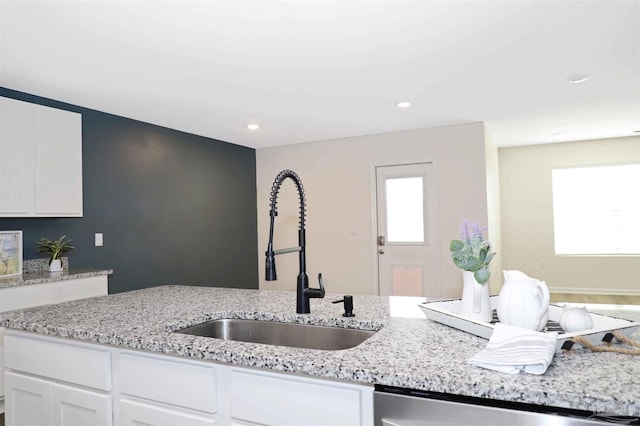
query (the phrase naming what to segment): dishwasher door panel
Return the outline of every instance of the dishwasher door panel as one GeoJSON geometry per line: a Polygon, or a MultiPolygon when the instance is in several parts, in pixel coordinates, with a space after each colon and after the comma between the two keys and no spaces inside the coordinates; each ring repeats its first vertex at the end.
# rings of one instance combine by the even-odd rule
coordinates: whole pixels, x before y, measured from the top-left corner
{"type": "Polygon", "coordinates": [[[375,391],[374,397],[375,426],[520,426],[575,426],[600,425],[607,424],[600,421],[562,415],[525,411],[446,400],[435,399],[375,391]]]}

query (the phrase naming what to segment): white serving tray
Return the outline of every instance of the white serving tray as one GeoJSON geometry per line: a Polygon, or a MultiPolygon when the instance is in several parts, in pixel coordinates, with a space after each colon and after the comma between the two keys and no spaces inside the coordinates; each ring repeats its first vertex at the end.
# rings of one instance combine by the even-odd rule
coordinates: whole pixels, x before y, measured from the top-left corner
{"type": "MultiPolygon", "coordinates": [[[[558,323],[563,307],[551,304],[549,308],[549,321],[547,327],[544,331],[558,331],[558,338],[555,352],[560,352],[564,349],[570,349],[571,338],[577,336],[584,336],[592,345],[600,345],[604,341],[610,341],[615,338],[610,333],[615,330],[629,337],[640,327],[640,323],[590,312],[593,322],[593,328],[578,332],[564,333],[558,323]]],[[[459,314],[461,299],[422,303],[417,305],[425,312],[428,319],[488,339],[493,332],[494,325],[497,320],[495,313],[499,296],[491,296],[491,305],[494,312],[494,319],[491,323],[474,320],[459,314]]]]}

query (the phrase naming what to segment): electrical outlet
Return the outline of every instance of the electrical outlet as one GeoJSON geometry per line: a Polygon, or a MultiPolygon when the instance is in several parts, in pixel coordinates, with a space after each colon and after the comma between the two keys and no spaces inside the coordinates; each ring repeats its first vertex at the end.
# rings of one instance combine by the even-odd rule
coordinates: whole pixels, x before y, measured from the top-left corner
{"type": "Polygon", "coordinates": [[[95,233],[95,245],[96,247],[100,247],[103,246],[103,234],[101,233],[95,233]]]}

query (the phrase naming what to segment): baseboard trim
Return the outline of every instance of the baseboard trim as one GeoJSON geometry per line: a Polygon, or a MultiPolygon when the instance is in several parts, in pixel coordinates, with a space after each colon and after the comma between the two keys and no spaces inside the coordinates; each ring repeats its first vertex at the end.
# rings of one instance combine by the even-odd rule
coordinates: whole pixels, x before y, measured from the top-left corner
{"type": "Polygon", "coordinates": [[[549,291],[552,293],[562,293],[583,294],[604,295],[627,296],[640,296],[640,289],[626,289],[604,288],[586,288],[564,287],[549,287],[549,291]]]}

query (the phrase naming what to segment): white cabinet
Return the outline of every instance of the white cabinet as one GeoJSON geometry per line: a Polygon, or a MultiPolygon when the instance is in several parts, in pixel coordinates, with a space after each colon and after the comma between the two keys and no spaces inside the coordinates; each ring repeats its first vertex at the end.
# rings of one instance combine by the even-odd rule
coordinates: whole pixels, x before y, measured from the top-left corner
{"type": "Polygon", "coordinates": [[[47,381],[13,373],[7,372],[5,375],[5,384],[7,393],[5,423],[7,426],[16,425],[46,425],[51,423],[51,383],[47,381]]]}
{"type": "Polygon", "coordinates": [[[218,365],[172,359],[167,357],[128,352],[121,352],[119,356],[118,369],[118,377],[121,397],[119,403],[120,418],[117,423],[123,425],[138,425],[142,424],[155,426],[190,425],[196,426],[213,425],[219,417],[218,365]]]}
{"type": "MultiPolygon", "coordinates": [[[[39,284],[12,287],[0,289],[0,312],[26,308],[91,297],[106,295],[108,291],[108,276],[103,275],[92,277],[75,279],[39,284]]],[[[0,328],[0,370],[3,368],[5,355],[4,352],[4,328],[0,328]]],[[[4,376],[0,374],[0,412],[2,412],[2,400],[5,391],[4,382],[4,376]]]]}
{"type": "Polygon", "coordinates": [[[106,275],[98,276],[61,281],[54,283],[54,303],[59,303],[67,301],[75,300],[106,295],[108,292],[108,279],[106,275]]]}
{"type": "Polygon", "coordinates": [[[182,409],[178,407],[165,406],[147,401],[143,402],[124,398],[120,400],[120,418],[118,424],[124,426],[137,426],[142,425],[165,426],[208,426],[217,424],[215,417],[213,416],[182,409]]]}
{"type": "Polygon", "coordinates": [[[57,417],[60,411],[69,410],[69,419],[76,418],[83,426],[110,424],[105,422],[107,417],[116,425],[194,426],[217,425],[247,426],[294,425],[335,426],[339,425],[362,426],[373,424],[373,386],[342,382],[189,359],[41,336],[9,330],[6,337],[7,355],[7,420],[20,419],[26,416],[31,420],[57,417]],[[54,402],[50,412],[38,405],[44,397],[54,402]],[[57,399],[55,395],[63,390],[70,392],[57,399]],[[71,417],[83,415],[85,409],[87,417],[71,417]],[[65,408],[71,406],[84,408],[65,408]]]}
{"type": "Polygon", "coordinates": [[[111,395],[74,387],[51,383],[52,392],[51,397],[51,424],[55,426],[78,426],[85,425],[108,426],[112,426],[112,404],[111,395]]]}
{"type": "Polygon", "coordinates": [[[101,275],[92,277],[74,279],[29,285],[10,287],[0,289],[0,312],[51,304],[91,297],[106,295],[108,288],[108,275],[101,275]]]}
{"type": "Polygon", "coordinates": [[[34,209],[33,200],[33,191],[25,190],[25,188],[32,188],[34,183],[33,164],[34,153],[33,146],[33,116],[30,112],[30,104],[6,99],[0,97],[0,216],[24,216],[34,209]]]}
{"type": "Polygon", "coordinates": [[[371,395],[372,388],[358,385],[327,381],[297,376],[290,376],[246,369],[230,369],[230,417],[239,424],[254,423],[265,425],[281,425],[286,424],[339,426],[368,425],[373,423],[371,395]]]}
{"type": "Polygon", "coordinates": [[[158,358],[141,354],[123,353],[119,355],[119,377],[121,394],[152,401],[172,405],[207,413],[216,413],[218,409],[218,391],[217,374],[218,368],[214,365],[202,365],[198,363],[184,362],[164,357],[158,358]]]}
{"type": "Polygon", "coordinates": [[[59,384],[54,382],[16,373],[6,373],[7,396],[7,414],[5,420],[6,426],[35,426],[39,425],[72,426],[88,425],[105,426],[112,426],[111,405],[111,396],[88,390],[59,384]]]}
{"type": "Polygon", "coordinates": [[[120,412],[123,417],[118,424],[134,424],[134,420],[140,423],[159,426],[177,424],[203,425],[216,420],[223,425],[312,425],[316,426],[367,425],[373,423],[373,387],[270,372],[261,370],[190,361],[182,361],[164,356],[126,352],[119,355],[120,412]]]}
{"type": "Polygon", "coordinates": [[[6,357],[5,385],[7,393],[5,406],[6,410],[5,425],[12,426],[55,425],[63,426],[82,425],[112,426],[111,367],[111,355],[108,351],[86,347],[77,347],[44,339],[9,334],[5,335],[6,357]]]}
{"type": "Polygon", "coordinates": [[[26,308],[54,303],[56,286],[49,283],[39,284],[12,287],[0,289],[0,312],[4,312],[13,310],[26,308]]]}
{"type": "Polygon", "coordinates": [[[63,216],[68,217],[82,216],[83,210],[82,185],[82,131],[81,114],[35,105],[34,110],[34,142],[35,204],[34,215],[39,216],[63,216]]]}
{"type": "Polygon", "coordinates": [[[80,114],[6,98],[0,98],[0,217],[81,217],[83,212],[82,207],[82,126],[80,114]]]}

